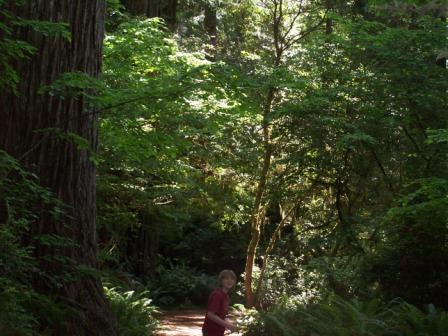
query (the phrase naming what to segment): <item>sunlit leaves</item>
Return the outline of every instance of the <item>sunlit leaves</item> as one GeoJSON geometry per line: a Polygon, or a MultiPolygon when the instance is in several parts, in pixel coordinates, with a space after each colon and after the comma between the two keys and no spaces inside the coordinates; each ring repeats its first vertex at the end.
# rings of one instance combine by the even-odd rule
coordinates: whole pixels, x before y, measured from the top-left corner
{"type": "Polygon", "coordinates": [[[149,213],[161,225],[165,225],[163,240],[176,242],[192,218],[216,222],[223,227],[238,224],[240,214],[234,212],[235,208],[245,202],[245,194],[237,191],[238,176],[231,164],[242,157],[250,159],[241,147],[240,133],[249,128],[251,115],[251,103],[246,101],[243,92],[238,91],[240,72],[224,64],[214,64],[205,59],[203,54],[179,49],[175,40],[170,37],[159,20],[142,20],[134,19],[123,24],[107,37],[105,45],[105,66],[103,79],[108,88],[99,97],[102,108],[100,115],[101,133],[99,191],[100,227],[109,232],[113,238],[107,244],[124,244],[119,238],[126,230],[136,231],[143,225],[139,213],[149,213]],[[120,224],[116,224],[115,218],[120,218],[120,224]]]}

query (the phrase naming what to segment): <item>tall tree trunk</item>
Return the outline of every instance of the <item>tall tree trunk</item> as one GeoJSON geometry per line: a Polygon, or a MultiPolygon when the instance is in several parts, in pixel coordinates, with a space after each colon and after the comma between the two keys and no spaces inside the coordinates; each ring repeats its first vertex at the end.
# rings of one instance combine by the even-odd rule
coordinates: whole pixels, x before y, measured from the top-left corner
{"type": "MultiPolygon", "coordinates": [[[[56,96],[38,93],[39,88],[50,84],[65,72],[82,72],[94,77],[99,74],[101,67],[105,4],[104,0],[36,0],[25,2],[24,6],[17,6],[15,1],[9,1],[6,5],[11,12],[28,19],[68,23],[71,36],[70,40],[57,36],[49,37],[27,28],[21,29],[19,38],[35,46],[38,52],[28,61],[18,61],[14,66],[20,78],[17,95],[4,92],[0,93],[0,148],[19,159],[23,166],[31,170],[39,177],[41,184],[49,188],[59,200],[67,205],[68,219],[56,220],[50,209],[44,209],[31,228],[31,238],[43,235],[56,235],[71,239],[75,244],[60,248],[45,246],[30,238],[36,258],[45,272],[51,276],[63,278],[68,266],[73,271],[79,267],[96,269],[96,188],[95,167],[89,158],[89,151],[78,149],[74,142],[51,133],[37,132],[42,129],[59,128],[62,132],[75,134],[86,139],[94,152],[97,146],[96,115],[82,97],[61,99],[56,96]],[[51,259],[56,254],[62,254],[70,260],[69,266],[51,259]]],[[[100,280],[95,275],[84,275],[62,282],[57,289],[38,277],[34,285],[38,292],[57,296],[59,300],[83,312],[82,317],[74,313],[64,324],[64,335],[117,335],[116,323],[102,289],[100,280]]]]}
{"type": "Polygon", "coordinates": [[[134,15],[138,15],[147,16],[148,18],[157,17],[163,18],[169,27],[174,27],[176,23],[177,0],[122,0],[125,7],[130,13],[134,15]]]}

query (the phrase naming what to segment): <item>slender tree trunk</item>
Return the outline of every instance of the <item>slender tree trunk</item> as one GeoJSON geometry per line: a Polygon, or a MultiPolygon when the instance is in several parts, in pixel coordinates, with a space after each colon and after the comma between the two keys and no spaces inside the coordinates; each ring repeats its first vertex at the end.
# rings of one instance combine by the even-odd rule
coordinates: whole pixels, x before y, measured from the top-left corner
{"type": "MultiPolygon", "coordinates": [[[[332,33],[334,28],[333,26],[334,24],[333,20],[329,17],[327,17],[325,21],[325,31],[327,35],[332,33]]],[[[325,3],[325,8],[327,11],[331,11],[333,7],[333,0],[325,0],[324,5],[325,3]]]]}
{"type": "MultiPolygon", "coordinates": [[[[251,229],[251,239],[248,246],[247,253],[245,271],[245,290],[246,306],[253,307],[256,302],[252,287],[253,269],[256,251],[259,242],[260,234],[260,229],[263,219],[261,215],[263,207],[263,203],[262,198],[267,185],[273,152],[273,144],[271,139],[272,125],[270,121],[272,108],[278,89],[274,87],[270,87],[267,92],[265,103],[263,110],[263,161],[259,177],[255,199],[250,221],[251,229]]],[[[300,5],[296,8],[294,13],[288,11],[288,1],[280,0],[271,0],[264,3],[270,7],[272,26],[272,46],[274,51],[273,56],[273,69],[277,70],[281,65],[283,60],[284,52],[288,51],[292,46],[307,35],[320,27],[326,20],[325,16],[315,25],[296,34],[293,30],[294,26],[306,10],[300,5]]]]}
{"type": "Polygon", "coordinates": [[[262,299],[264,278],[269,259],[269,256],[272,251],[279,236],[288,219],[292,214],[297,205],[298,198],[296,199],[293,204],[287,212],[283,214],[280,222],[277,226],[272,235],[264,254],[263,262],[259,277],[257,283],[255,299],[255,306],[257,309],[260,308],[262,299]]]}
{"type": "Polygon", "coordinates": [[[247,249],[245,271],[245,280],[244,285],[245,289],[246,307],[253,307],[255,304],[255,299],[252,286],[253,270],[256,251],[259,242],[260,234],[260,229],[263,219],[264,221],[262,208],[263,210],[262,198],[265,191],[271,165],[272,153],[271,134],[272,130],[269,121],[269,117],[271,110],[273,101],[275,96],[275,92],[274,88],[270,88],[267,95],[263,113],[263,134],[264,150],[263,161],[259,177],[259,181],[257,186],[257,190],[250,221],[251,229],[251,239],[247,249]]]}
{"type": "Polygon", "coordinates": [[[210,46],[207,51],[208,53],[207,58],[214,61],[216,54],[216,48],[218,43],[217,34],[218,34],[217,27],[218,24],[216,7],[212,4],[206,3],[204,11],[204,28],[209,38],[209,44],[210,46]]]}
{"type": "MultiPolygon", "coordinates": [[[[264,219],[264,207],[262,198],[265,191],[269,176],[273,151],[271,139],[272,129],[272,125],[269,121],[273,103],[275,99],[276,91],[275,87],[269,87],[268,89],[263,108],[263,119],[262,123],[263,135],[263,150],[264,150],[262,167],[259,175],[259,179],[250,221],[251,229],[251,237],[246,254],[245,277],[244,283],[246,304],[247,307],[254,307],[256,302],[252,284],[253,276],[253,270],[256,252],[260,237],[260,229],[264,219]]],[[[278,68],[281,62],[283,51],[280,41],[281,9],[280,3],[275,0],[273,1],[275,8],[272,20],[273,24],[274,50],[274,69],[278,68]]]]}
{"type": "Polygon", "coordinates": [[[67,205],[68,219],[58,220],[51,213],[51,209],[44,209],[30,229],[31,239],[42,235],[61,236],[72,240],[75,244],[59,248],[39,244],[35,238],[30,240],[41,269],[51,276],[61,277],[61,284],[56,288],[37,276],[34,285],[36,290],[44,294],[56,295],[60,300],[83,312],[83,316],[73,314],[64,324],[64,335],[117,335],[116,323],[102,289],[100,280],[95,275],[85,275],[63,281],[67,268],[76,273],[78,267],[95,269],[97,248],[96,225],[96,191],[95,167],[89,158],[89,150],[79,150],[74,142],[51,133],[37,132],[42,129],[57,128],[66,133],[72,133],[86,139],[93,150],[97,147],[96,115],[82,97],[61,99],[56,96],[39,93],[39,88],[50,84],[62,74],[68,72],[82,72],[94,77],[99,74],[101,67],[105,4],[104,0],[36,0],[27,2],[18,8],[15,1],[9,1],[7,5],[12,12],[25,18],[55,22],[68,22],[71,35],[70,40],[55,36],[51,37],[40,34],[31,29],[22,28],[19,38],[37,47],[37,54],[29,60],[17,62],[15,68],[20,78],[18,94],[0,93],[0,148],[5,150],[38,176],[42,185],[48,187],[58,199],[67,205]],[[56,254],[62,254],[71,261],[67,264],[51,259],[56,254]]]}

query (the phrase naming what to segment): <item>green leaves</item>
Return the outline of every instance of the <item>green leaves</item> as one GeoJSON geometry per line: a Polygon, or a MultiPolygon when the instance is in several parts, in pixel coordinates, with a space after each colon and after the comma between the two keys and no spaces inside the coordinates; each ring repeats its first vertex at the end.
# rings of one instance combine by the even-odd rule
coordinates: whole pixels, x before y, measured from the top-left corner
{"type": "Polygon", "coordinates": [[[435,130],[428,130],[428,137],[426,141],[426,143],[430,145],[433,144],[447,143],[448,141],[448,129],[439,129],[435,130]]]}
{"type": "Polygon", "coordinates": [[[333,297],[327,302],[285,310],[285,309],[260,314],[261,322],[249,324],[248,336],[255,335],[266,336],[270,335],[295,336],[309,335],[330,336],[336,335],[343,336],[355,335],[360,336],[390,336],[401,335],[405,336],[424,335],[442,336],[445,332],[448,320],[447,314],[431,305],[424,311],[399,299],[393,300],[386,304],[376,299],[362,302],[355,299],[345,300],[338,297],[333,297]]]}
{"type": "Polygon", "coordinates": [[[150,292],[146,291],[135,292],[137,291],[123,291],[122,289],[114,287],[110,288],[106,287],[104,289],[106,296],[110,302],[112,310],[117,319],[119,334],[125,336],[148,336],[153,335],[158,323],[154,316],[158,311],[156,307],[152,304],[152,301],[149,297],[150,292]]]}
{"type": "Polygon", "coordinates": [[[69,41],[71,38],[71,34],[69,24],[64,22],[53,22],[24,19],[19,17],[14,21],[14,25],[22,27],[30,28],[39,33],[45,36],[60,37],[69,41]]]}
{"type": "MultiPolygon", "coordinates": [[[[422,303],[413,288],[423,288],[434,300],[441,296],[426,288],[413,271],[446,254],[444,250],[428,243],[431,231],[445,238],[446,190],[447,94],[446,70],[435,64],[436,56],[445,46],[445,25],[432,17],[388,17],[364,7],[364,19],[352,13],[353,8],[342,3],[309,5],[312,13],[298,24],[301,29],[309,28],[328,9],[328,29],[321,28],[292,48],[277,66],[273,66],[274,47],[268,10],[251,1],[219,3],[219,40],[214,63],[205,57],[207,36],[201,34],[202,18],[198,16],[180,24],[178,34],[173,39],[160,21],[132,19],[117,27],[105,40],[105,66],[102,85],[84,83],[82,78],[68,78],[68,84],[54,87],[53,94],[96,92],[97,96],[81,96],[100,106],[99,224],[107,251],[118,261],[135,235],[145,235],[146,229],[167,259],[189,254],[195,263],[209,265],[211,257],[198,257],[192,246],[200,240],[205,245],[217,237],[219,230],[241,227],[248,219],[263,150],[261,125],[268,91],[274,89],[275,97],[264,120],[272,127],[273,166],[267,189],[263,196],[268,204],[264,236],[279,219],[276,204],[291,201],[297,193],[303,193],[304,197],[277,253],[291,250],[302,258],[295,263],[311,267],[322,257],[327,267],[313,267],[318,276],[333,274],[336,281],[327,290],[342,290],[339,285],[346,282],[351,296],[381,289],[387,298],[397,293],[422,303]],[[410,251],[415,251],[415,269],[406,262],[410,251]],[[378,268],[373,271],[367,266],[370,262],[378,268]],[[404,265],[399,272],[393,268],[404,265]]],[[[375,317],[375,301],[367,308],[359,301],[332,305],[333,312],[322,309],[322,319],[351,320],[357,333],[366,335],[384,326],[384,321],[375,317]]],[[[242,251],[230,237],[225,243],[229,251],[242,251]]],[[[441,275],[424,280],[436,289],[441,275]]],[[[183,10],[198,10],[196,3],[188,2],[183,10]]],[[[272,278],[282,278],[285,274],[272,269],[272,278]]],[[[292,262],[278,267],[283,271],[296,264],[292,262]]],[[[349,333],[350,328],[340,327],[340,335],[349,333]]],[[[280,317],[269,321],[278,328],[280,317]]],[[[173,274],[180,277],[183,271],[174,269],[173,274]]],[[[272,301],[279,297],[273,290],[272,301]]],[[[192,13],[181,13],[182,19],[192,13]]]]}
{"type": "MultiPolygon", "coordinates": [[[[214,223],[215,228],[204,228],[205,232],[215,237],[222,228],[241,223],[238,219],[241,213],[233,211],[246,199],[236,190],[236,178],[231,166],[236,150],[241,157],[248,154],[236,146],[240,140],[233,131],[242,132],[250,126],[251,109],[254,104],[237,91],[241,74],[231,66],[211,63],[205,59],[203,54],[196,52],[180,51],[176,41],[170,37],[159,20],[139,20],[133,19],[119,27],[107,37],[105,44],[105,69],[103,80],[107,87],[100,96],[102,109],[100,113],[100,158],[98,191],[99,205],[99,225],[107,247],[106,255],[116,256],[125,251],[127,244],[133,244],[129,237],[149,231],[161,248],[180,244],[177,250],[169,249],[166,254],[185,253],[192,247],[177,243],[186,239],[187,231],[214,223]]],[[[139,259],[128,257],[129,263],[138,268],[139,259]]]]}
{"type": "Polygon", "coordinates": [[[346,148],[352,148],[358,144],[358,143],[368,145],[374,145],[378,143],[378,141],[373,137],[368,134],[359,131],[354,133],[344,135],[339,139],[338,144],[339,145],[346,148]]]}
{"type": "Polygon", "coordinates": [[[32,289],[30,285],[33,280],[45,281],[46,285],[57,289],[64,281],[73,280],[68,271],[59,275],[43,272],[39,262],[49,261],[58,263],[70,271],[74,260],[54,252],[61,248],[72,246],[73,242],[60,236],[43,234],[35,236],[36,241],[47,248],[53,248],[53,253],[38,260],[33,256],[33,249],[23,245],[23,238],[30,235],[30,231],[44,208],[49,209],[49,215],[53,216],[58,225],[62,225],[67,215],[64,207],[52,193],[40,185],[36,176],[23,169],[17,160],[0,150],[0,199],[2,210],[2,218],[5,222],[0,222],[0,333],[5,334],[19,333],[25,335],[34,335],[35,328],[43,321],[50,320],[51,327],[56,327],[64,313],[75,313],[65,309],[62,303],[56,303],[52,297],[40,295],[32,289]]]}

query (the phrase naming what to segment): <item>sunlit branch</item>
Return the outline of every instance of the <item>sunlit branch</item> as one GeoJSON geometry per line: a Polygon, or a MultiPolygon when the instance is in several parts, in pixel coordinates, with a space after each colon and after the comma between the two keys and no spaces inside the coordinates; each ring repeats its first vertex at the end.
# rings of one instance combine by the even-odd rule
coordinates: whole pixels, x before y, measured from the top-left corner
{"type": "Polygon", "coordinates": [[[287,50],[288,49],[294,44],[318,29],[325,22],[327,13],[329,13],[327,9],[320,21],[314,26],[302,33],[295,36],[290,39],[286,40],[284,45],[283,50],[287,50]]]}

